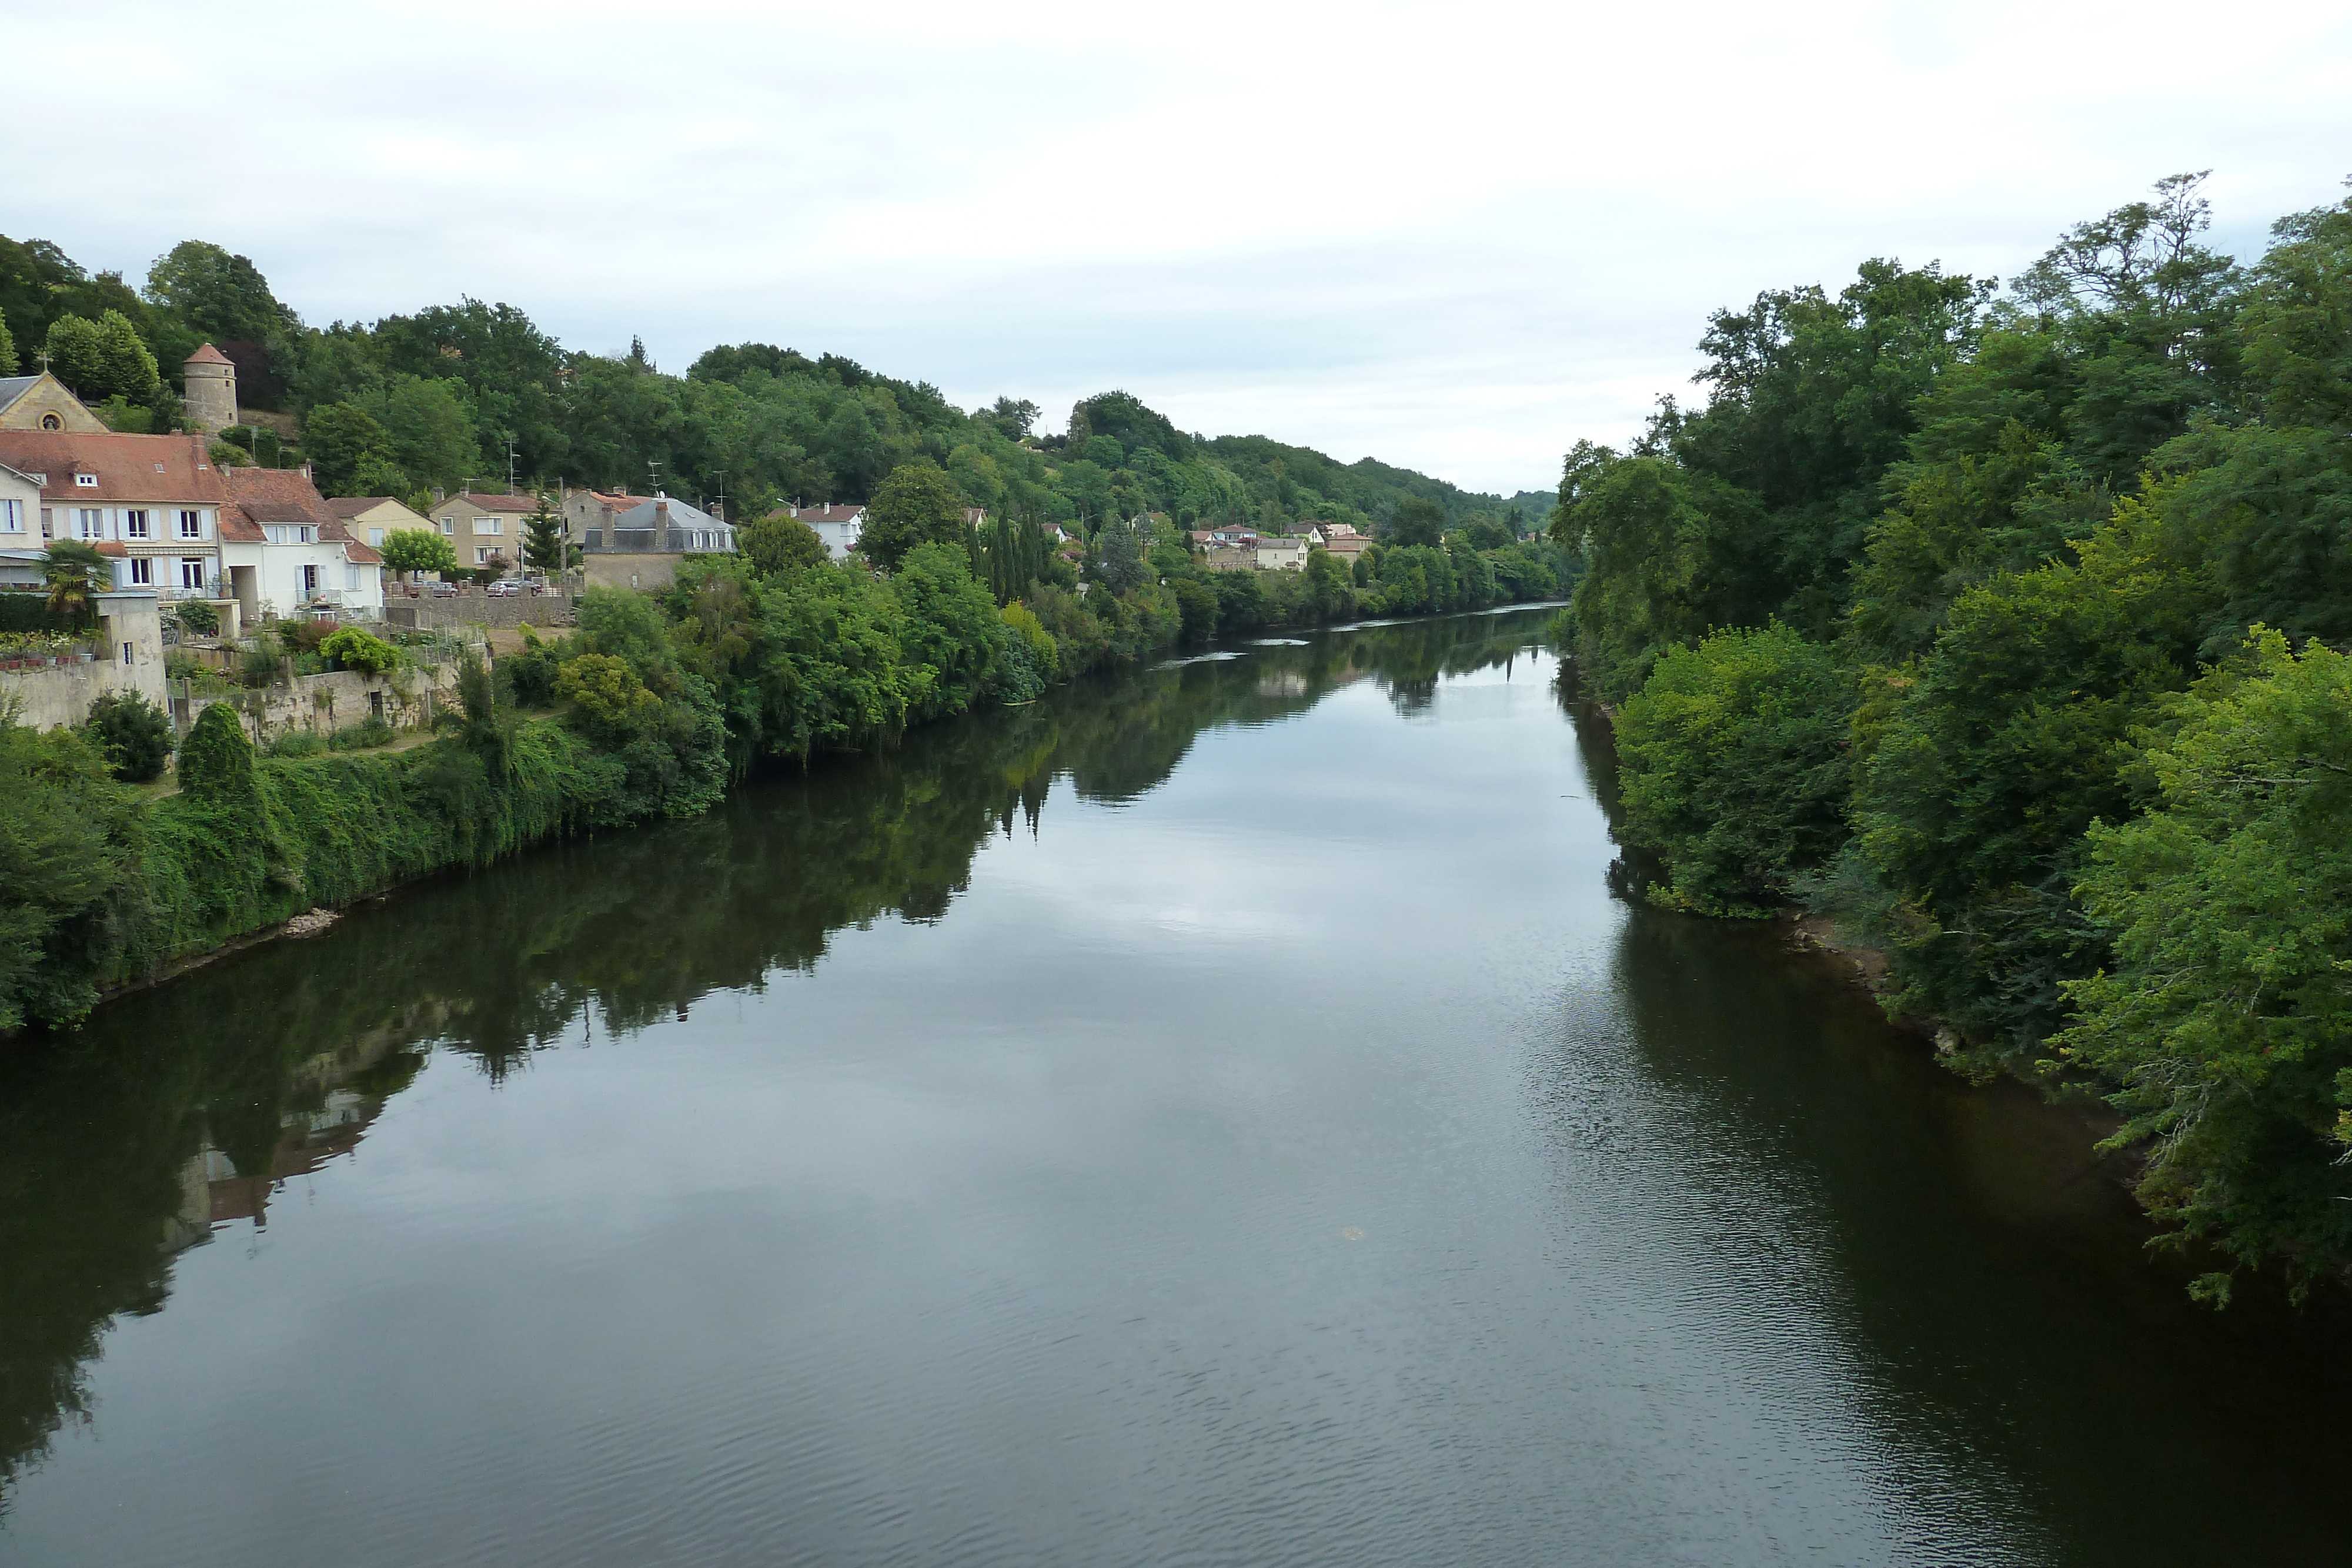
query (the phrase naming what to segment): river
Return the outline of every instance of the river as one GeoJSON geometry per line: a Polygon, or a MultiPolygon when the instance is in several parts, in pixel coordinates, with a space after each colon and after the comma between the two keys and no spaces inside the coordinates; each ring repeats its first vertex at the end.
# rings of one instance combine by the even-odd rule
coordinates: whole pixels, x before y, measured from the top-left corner
{"type": "Polygon", "coordinates": [[[708,818],[554,847],[374,901],[318,937],[266,945],[101,1009],[83,1030],[0,1057],[0,1562],[11,1564],[1125,1564],[2178,1563],[2345,1561],[2352,1325],[2334,1302],[2296,1312],[2259,1285],[2219,1315],[2185,1298],[2197,1261],[2159,1255],[2084,1121],[2011,1087],[1969,1088],[1775,932],[1665,915],[1613,894],[1606,745],[1565,699],[1538,611],[1275,640],[1108,680],[748,784],[708,818]]]}

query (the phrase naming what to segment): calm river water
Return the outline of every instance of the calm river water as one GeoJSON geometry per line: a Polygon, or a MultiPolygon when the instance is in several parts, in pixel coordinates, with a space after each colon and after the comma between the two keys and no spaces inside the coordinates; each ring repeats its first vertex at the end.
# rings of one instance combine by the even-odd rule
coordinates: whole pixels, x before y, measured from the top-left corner
{"type": "Polygon", "coordinates": [[[2352,1328],[2333,1308],[2295,1314],[2258,1288],[2222,1316],[2191,1306],[2077,1117],[1953,1081],[1861,997],[1779,950],[1774,935],[1646,912],[1612,893],[1607,762],[1564,702],[1536,612],[1339,632],[1091,685],[750,787],[709,818],[551,850],[367,905],[323,937],[263,947],[104,1009],[81,1033],[0,1061],[0,1556],[8,1564],[1099,1564],[2201,1563],[2346,1561],[2352,1328]]]}

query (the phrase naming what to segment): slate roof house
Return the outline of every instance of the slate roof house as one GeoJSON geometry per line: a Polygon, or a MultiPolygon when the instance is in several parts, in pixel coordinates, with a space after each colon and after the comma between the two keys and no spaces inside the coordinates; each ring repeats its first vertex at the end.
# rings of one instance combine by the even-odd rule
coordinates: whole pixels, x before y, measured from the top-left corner
{"type": "Polygon", "coordinates": [[[583,490],[568,492],[562,504],[569,538],[582,552],[582,563],[588,580],[615,586],[650,589],[666,587],[675,580],[676,569],[688,555],[730,552],[736,548],[732,524],[659,491],[650,497],[583,490]]]}

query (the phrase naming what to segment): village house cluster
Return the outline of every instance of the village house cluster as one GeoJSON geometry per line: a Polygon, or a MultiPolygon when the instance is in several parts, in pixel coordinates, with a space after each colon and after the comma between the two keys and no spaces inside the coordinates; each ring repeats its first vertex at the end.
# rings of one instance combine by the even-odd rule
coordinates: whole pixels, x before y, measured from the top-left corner
{"type": "Polygon", "coordinates": [[[1208,569],[1221,570],[1304,570],[1310,550],[1322,548],[1350,567],[1372,541],[1350,525],[1303,518],[1294,525],[1296,533],[1267,534],[1250,528],[1236,526],[1191,530],[1192,544],[1208,569]]]}

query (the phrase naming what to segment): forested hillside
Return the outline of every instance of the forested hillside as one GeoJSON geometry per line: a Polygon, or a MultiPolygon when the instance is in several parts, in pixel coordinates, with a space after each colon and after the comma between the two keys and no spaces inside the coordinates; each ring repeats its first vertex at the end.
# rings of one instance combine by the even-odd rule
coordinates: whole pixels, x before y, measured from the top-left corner
{"type": "Polygon", "coordinates": [[[1776,290],[1710,321],[1703,409],[1667,406],[1624,452],[1580,444],[1568,458],[1551,528],[1586,563],[1570,613],[1582,680],[1617,710],[1631,838],[1664,865],[1653,899],[1708,915],[1751,915],[1809,903],[1888,953],[1897,1009],[1954,1026],[1958,1065],[2108,1097],[2128,1118],[2116,1142],[2147,1152],[2142,1197],[2179,1232],[2306,1279],[2352,1255],[2352,664],[2333,650],[2352,630],[2352,202],[2280,219],[2265,256],[2248,267],[2207,248],[2199,177],[2184,176],[2069,234],[2010,286],[1873,260],[1847,287],[1776,290]]]}
{"type": "Polygon", "coordinates": [[[709,349],[680,376],[658,371],[638,348],[617,359],[564,349],[515,307],[470,299],[362,323],[307,327],[249,260],[206,243],[187,241],[154,263],[140,288],[116,272],[91,272],[48,242],[0,239],[0,374],[47,349],[57,372],[121,429],[169,429],[181,413],[175,381],[186,354],[210,338],[237,361],[243,403],[291,420],[257,439],[264,462],[310,462],[329,493],[410,495],[425,487],[507,481],[510,460],[523,483],[666,489],[698,500],[728,496],[730,517],[755,517],[786,501],[866,500],[896,466],[925,456],[947,471],[971,504],[1026,521],[1095,528],[1103,517],[1160,510],[1180,522],[1283,525],[1302,517],[1343,521],[1371,533],[1409,497],[1437,503],[1450,525],[1483,512],[1509,528],[1511,503],[1369,459],[1349,464],[1265,437],[1189,435],[1124,392],[1079,402],[1065,435],[1034,437],[1039,408],[1012,397],[967,413],[929,384],[877,374],[845,358],[750,343],[709,349]]]}

